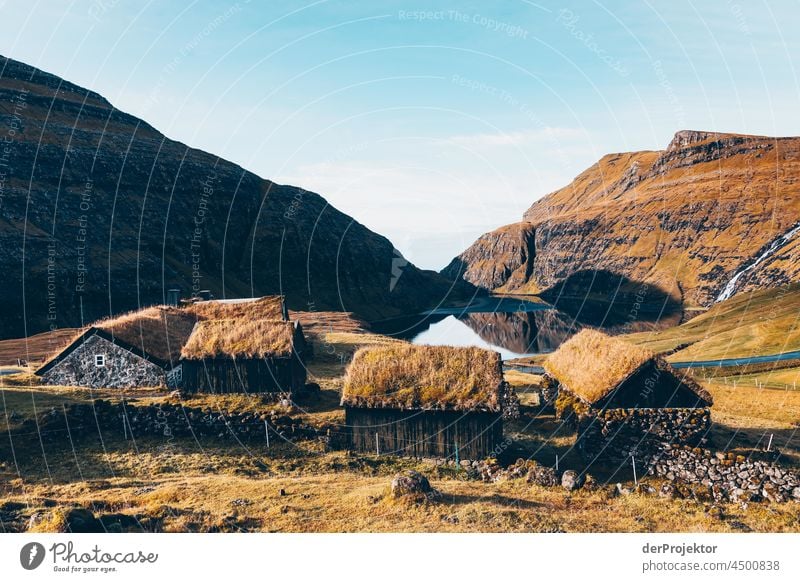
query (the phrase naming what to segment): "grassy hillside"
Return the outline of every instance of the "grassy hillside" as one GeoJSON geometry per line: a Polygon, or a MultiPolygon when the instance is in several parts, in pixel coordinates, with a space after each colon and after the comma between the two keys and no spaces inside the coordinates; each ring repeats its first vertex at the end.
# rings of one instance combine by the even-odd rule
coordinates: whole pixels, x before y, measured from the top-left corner
{"type": "Polygon", "coordinates": [[[725,302],[716,304],[704,313],[679,326],[661,331],[653,331],[628,335],[625,339],[659,352],[668,352],[689,344],[668,357],[672,361],[706,360],[775,354],[800,349],[800,285],[794,284],[781,288],[742,293],[725,302]]]}

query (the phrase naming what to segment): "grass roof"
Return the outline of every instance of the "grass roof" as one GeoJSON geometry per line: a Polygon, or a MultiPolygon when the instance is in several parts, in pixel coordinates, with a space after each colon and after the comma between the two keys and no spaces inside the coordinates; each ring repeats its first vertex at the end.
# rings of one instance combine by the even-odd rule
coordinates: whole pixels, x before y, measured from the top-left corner
{"type": "MultiPolygon", "coordinates": [[[[153,306],[144,309],[128,312],[121,315],[100,320],[90,326],[111,334],[114,338],[126,343],[162,361],[175,364],[179,360],[182,348],[191,334],[196,322],[196,316],[180,308],[168,306],[153,306]]],[[[44,361],[42,366],[46,366],[83,335],[89,328],[83,328],[72,333],[67,340],[44,361]]]]}
{"type": "Polygon", "coordinates": [[[686,374],[677,372],[665,361],[653,352],[620,339],[586,328],[571,338],[545,360],[544,365],[545,371],[554,378],[567,390],[589,404],[594,404],[603,398],[648,362],[653,361],[660,369],[668,371],[680,379],[683,384],[709,403],[713,400],[710,394],[686,374]]]}
{"type": "Polygon", "coordinates": [[[188,312],[193,313],[200,320],[245,319],[283,320],[283,296],[266,296],[259,298],[224,300],[197,301],[183,308],[188,312]]]}
{"type": "Polygon", "coordinates": [[[655,354],[650,351],[594,330],[585,329],[571,338],[545,360],[544,365],[546,372],[578,397],[591,404],[602,398],[649,360],[655,358],[655,354]]]}
{"type": "MultiPolygon", "coordinates": [[[[291,323],[283,322],[283,296],[268,296],[259,298],[228,300],[199,301],[183,307],[153,306],[97,321],[91,327],[98,328],[156,358],[174,364],[179,360],[192,336],[196,323],[201,327],[201,335],[193,339],[193,350],[207,349],[213,352],[217,344],[222,349],[235,351],[241,345],[243,355],[254,353],[282,354],[292,352],[292,332],[291,323]],[[254,335],[250,338],[238,337],[244,333],[231,328],[238,327],[254,335]],[[237,322],[233,324],[220,323],[213,325],[218,321],[237,322]],[[279,326],[288,323],[288,328],[279,326]],[[258,337],[264,331],[265,336],[258,337]]],[[[44,360],[42,366],[48,365],[87,331],[89,327],[71,332],[66,342],[60,342],[57,350],[44,360]]]]}
{"type": "Polygon", "coordinates": [[[287,356],[293,352],[294,324],[288,321],[259,319],[252,320],[230,319],[199,321],[182,351],[182,356],[187,359],[222,358],[259,358],[287,356]]]}
{"type": "Polygon", "coordinates": [[[176,362],[180,357],[181,350],[192,332],[196,319],[194,315],[176,307],[164,306],[156,306],[132,312],[97,322],[94,326],[111,334],[115,337],[155,357],[168,362],[176,362]]]}
{"type": "Polygon", "coordinates": [[[407,344],[364,347],[356,352],[345,376],[342,404],[347,406],[373,408],[426,409],[501,412],[504,386],[500,354],[477,348],[459,348],[443,346],[418,346],[407,344]]]}

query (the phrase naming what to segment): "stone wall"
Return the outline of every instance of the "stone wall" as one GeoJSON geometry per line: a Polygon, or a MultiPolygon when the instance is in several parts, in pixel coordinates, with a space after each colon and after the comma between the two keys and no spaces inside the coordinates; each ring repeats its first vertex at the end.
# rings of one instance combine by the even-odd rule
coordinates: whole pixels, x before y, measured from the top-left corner
{"type": "Polygon", "coordinates": [[[113,403],[100,399],[91,404],[74,404],[64,409],[54,409],[42,416],[37,424],[33,419],[25,421],[18,431],[18,435],[39,436],[45,442],[65,441],[98,436],[99,432],[105,437],[127,438],[156,437],[212,437],[220,440],[265,442],[267,426],[274,442],[318,439],[330,440],[332,427],[313,427],[289,416],[272,411],[260,412],[225,413],[206,408],[199,408],[169,403],[154,404],[143,406],[126,403],[113,403]]]}
{"type": "Polygon", "coordinates": [[[800,476],[797,472],[763,460],[753,460],[730,453],[712,452],[707,450],[676,445],[663,447],[661,454],[654,457],[649,468],[649,474],[669,479],[677,488],[688,486],[693,487],[693,494],[705,495],[717,501],[761,501],[784,502],[790,500],[800,502],[800,476]]]}
{"type": "Polygon", "coordinates": [[[77,348],[42,376],[44,383],[52,385],[124,388],[142,386],[166,386],[166,373],[164,369],[97,335],[91,335],[77,348]],[[105,365],[101,367],[95,366],[95,355],[105,355],[105,365]]]}
{"type": "Polygon", "coordinates": [[[687,408],[658,408],[654,409],[612,409],[601,411],[590,410],[578,420],[578,436],[577,445],[579,450],[586,459],[596,458],[617,463],[627,462],[632,456],[643,462],[647,462],[656,454],[661,452],[664,444],[678,443],[695,445],[703,443],[711,423],[710,412],[708,408],[691,409],[687,408]]]}

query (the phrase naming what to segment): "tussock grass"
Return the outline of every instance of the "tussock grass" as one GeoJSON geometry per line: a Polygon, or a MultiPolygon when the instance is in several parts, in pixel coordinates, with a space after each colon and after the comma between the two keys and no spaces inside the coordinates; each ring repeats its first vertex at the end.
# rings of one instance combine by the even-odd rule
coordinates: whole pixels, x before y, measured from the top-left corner
{"type": "Polygon", "coordinates": [[[342,403],[350,406],[410,409],[418,408],[427,409],[477,410],[500,411],[503,386],[502,364],[499,353],[477,348],[456,348],[444,346],[420,346],[400,344],[389,346],[363,348],[356,353],[345,377],[342,403]]]}

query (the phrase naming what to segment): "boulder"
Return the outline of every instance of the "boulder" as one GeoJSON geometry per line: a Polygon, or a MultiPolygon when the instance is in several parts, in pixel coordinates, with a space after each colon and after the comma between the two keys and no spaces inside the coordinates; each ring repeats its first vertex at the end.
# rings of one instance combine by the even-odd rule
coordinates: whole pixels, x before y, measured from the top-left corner
{"type": "Polygon", "coordinates": [[[585,481],[584,475],[573,470],[567,470],[562,474],[561,481],[562,487],[568,491],[573,491],[582,487],[585,481]]]}
{"type": "Polygon", "coordinates": [[[391,483],[391,492],[393,497],[397,498],[412,495],[428,495],[434,491],[426,477],[417,471],[410,470],[406,470],[395,475],[391,483]]]}

